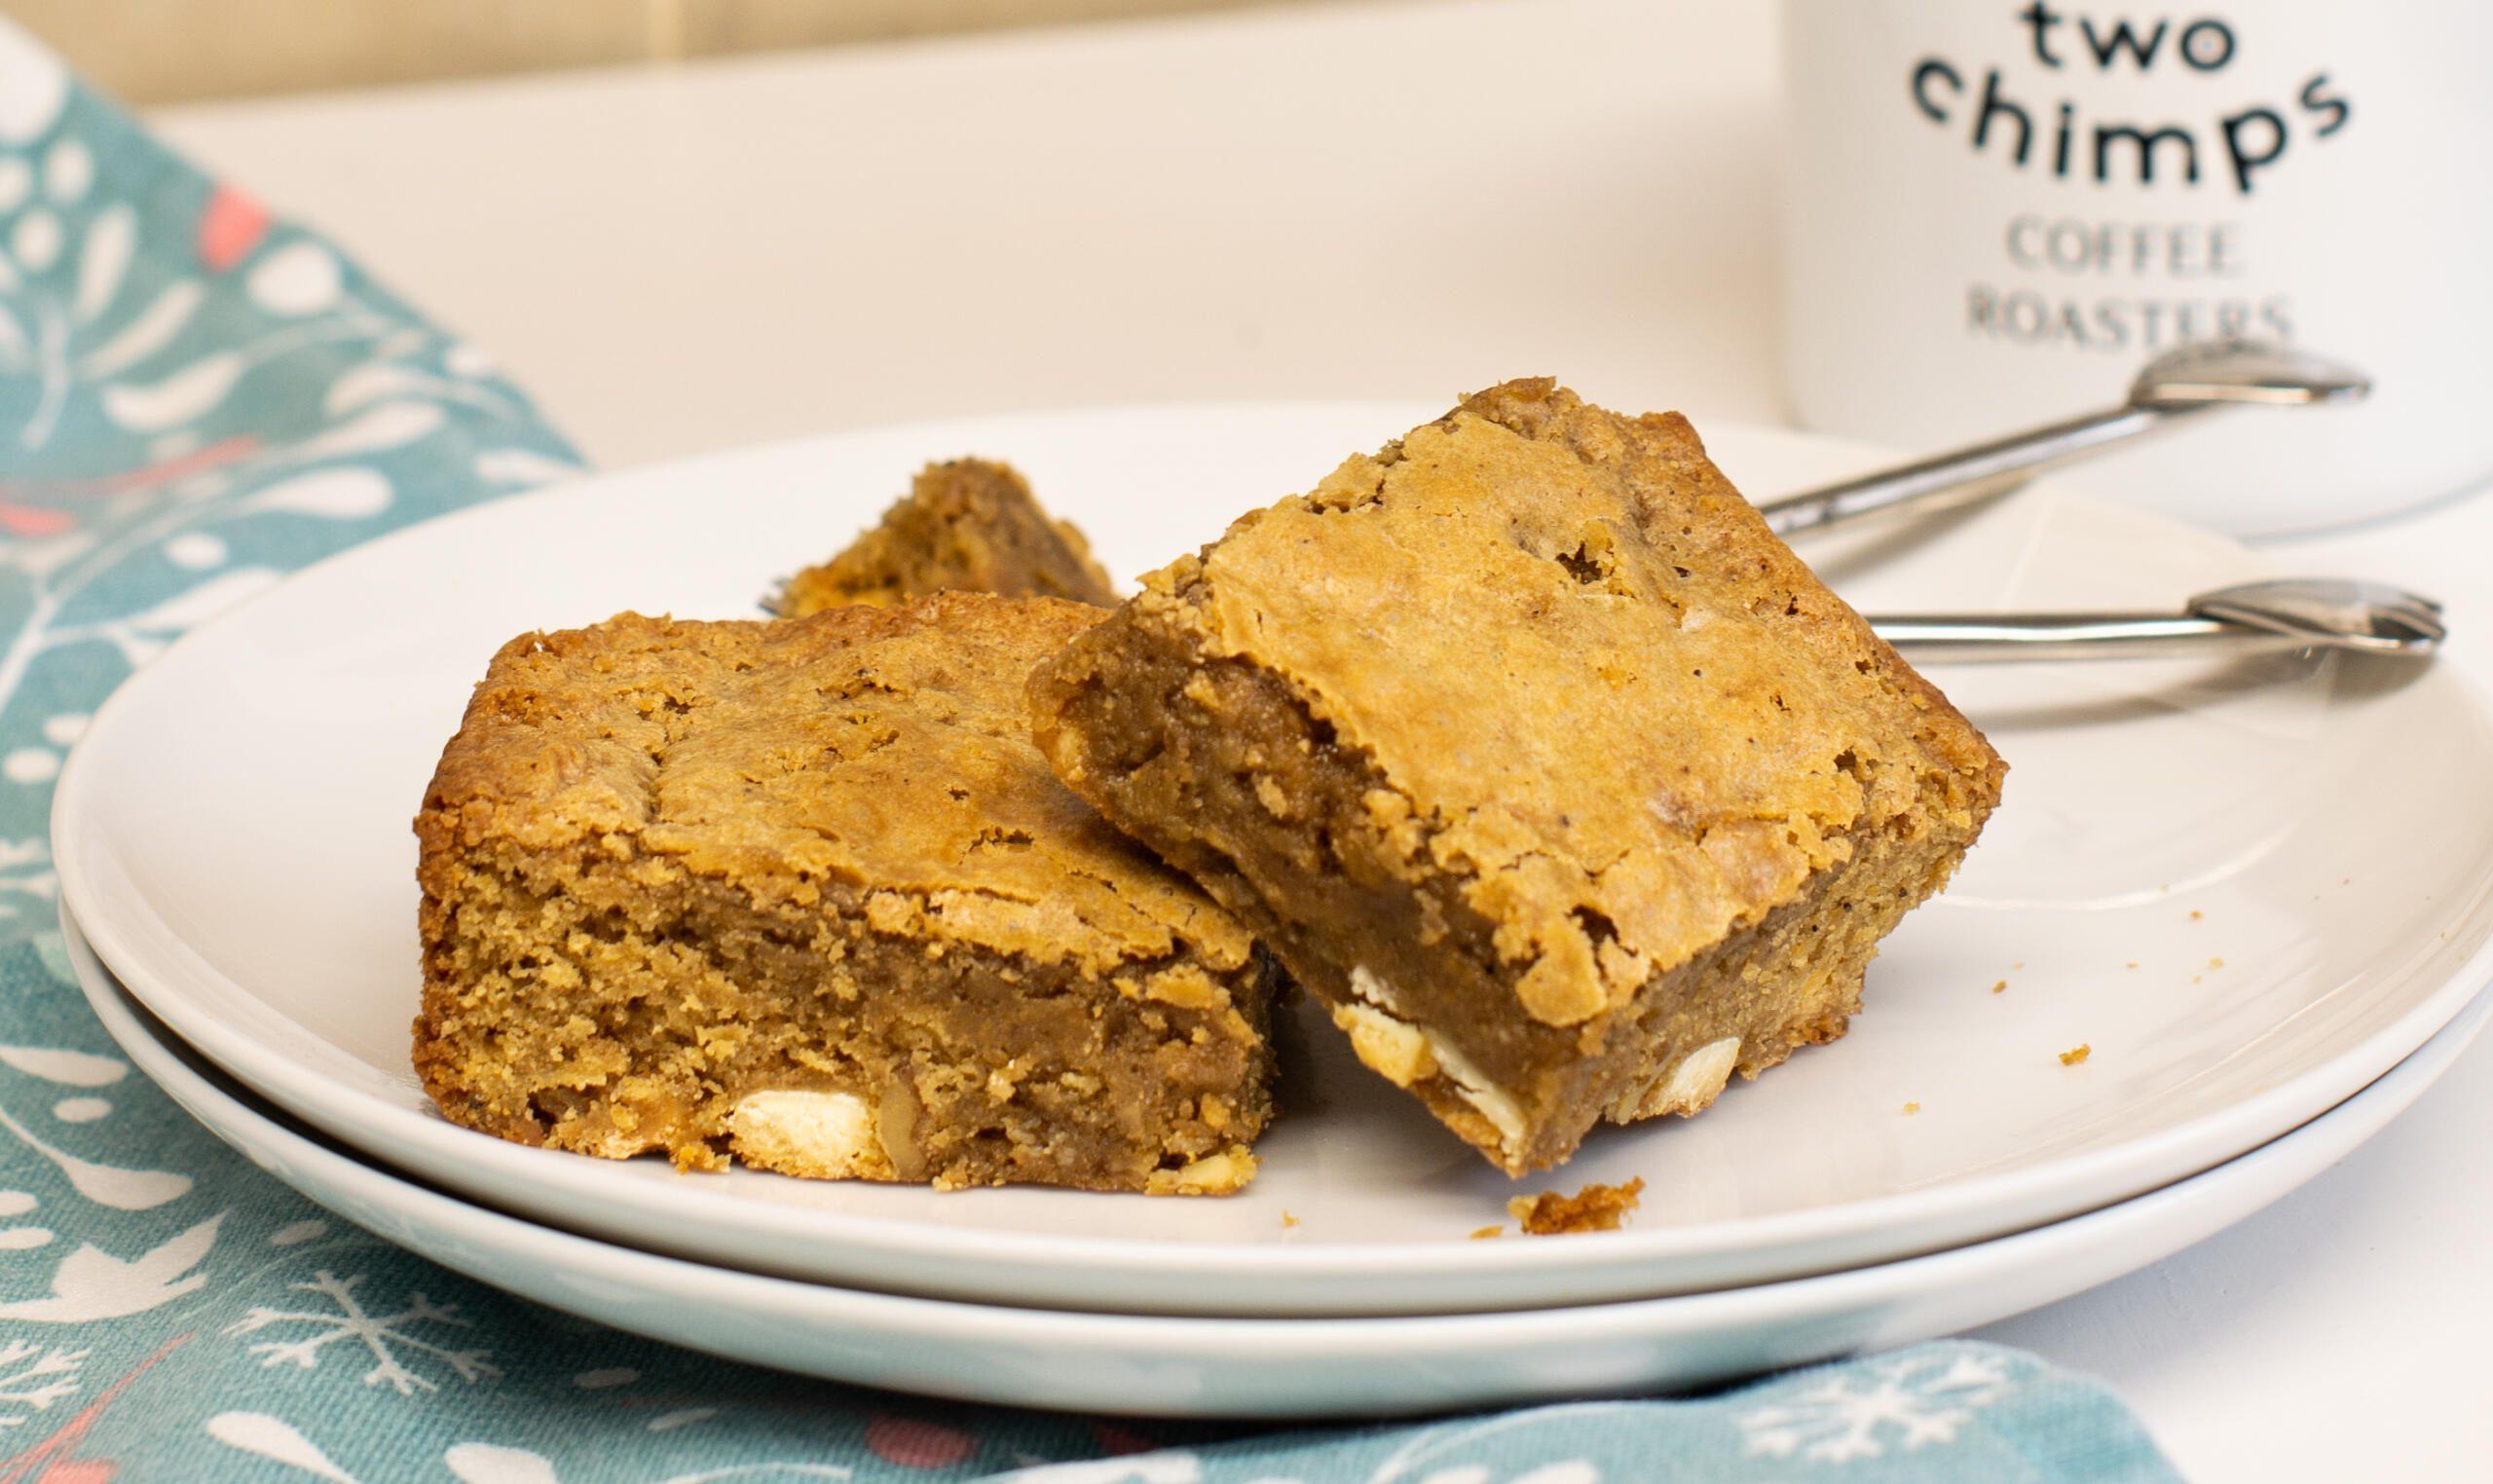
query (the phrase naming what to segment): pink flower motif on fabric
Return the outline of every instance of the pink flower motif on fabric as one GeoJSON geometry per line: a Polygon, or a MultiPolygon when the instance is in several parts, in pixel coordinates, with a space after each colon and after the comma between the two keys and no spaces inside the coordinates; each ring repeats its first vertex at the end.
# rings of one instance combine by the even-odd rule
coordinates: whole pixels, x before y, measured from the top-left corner
{"type": "Polygon", "coordinates": [[[75,527],[76,517],[66,512],[0,501],[0,530],[15,536],[31,538],[56,535],[75,527]]]}
{"type": "Polygon", "coordinates": [[[968,1461],[978,1450],[976,1440],[956,1428],[908,1418],[886,1415],[877,1417],[867,1427],[866,1444],[878,1458],[903,1466],[925,1469],[949,1468],[968,1461]]]}
{"type": "Polygon", "coordinates": [[[272,222],[268,211],[258,201],[232,187],[220,184],[214,188],[198,221],[197,249],[201,262],[211,272],[224,272],[242,260],[263,238],[272,222]]]}

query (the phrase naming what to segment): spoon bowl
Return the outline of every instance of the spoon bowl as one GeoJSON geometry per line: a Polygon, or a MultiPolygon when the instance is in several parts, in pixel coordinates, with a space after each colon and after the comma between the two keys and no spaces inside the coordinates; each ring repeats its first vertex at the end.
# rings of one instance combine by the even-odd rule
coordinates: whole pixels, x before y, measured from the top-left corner
{"type": "Polygon", "coordinates": [[[2291,406],[2361,401],[2371,392],[2369,377],[2339,362],[2281,344],[2243,340],[2191,343],[2161,355],[2144,367],[2131,385],[2127,399],[2131,406],[2172,411],[2217,405],[2291,406]]]}

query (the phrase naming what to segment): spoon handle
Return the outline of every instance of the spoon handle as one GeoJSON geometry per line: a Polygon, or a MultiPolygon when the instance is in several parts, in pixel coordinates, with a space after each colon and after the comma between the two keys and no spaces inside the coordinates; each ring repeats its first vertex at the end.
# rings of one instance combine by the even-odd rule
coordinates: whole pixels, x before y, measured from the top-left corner
{"type": "Polygon", "coordinates": [[[2042,470],[2126,441],[2220,403],[2144,405],[2133,402],[1885,469],[1876,473],[1764,502],[1759,507],[1769,528],[1781,536],[1827,529],[1877,514],[1911,509],[1927,512],[1990,498],[2016,488],[2042,470]]]}
{"type": "Polygon", "coordinates": [[[2046,660],[2098,660],[2252,653],[2313,648],[2313,638],[2274,633],[2213,618],[2181,614],[2070,612],[2040,614],[1901,615],[1870,619],[1879,634],[1916,663],[1991,663],[2046,660]]]}

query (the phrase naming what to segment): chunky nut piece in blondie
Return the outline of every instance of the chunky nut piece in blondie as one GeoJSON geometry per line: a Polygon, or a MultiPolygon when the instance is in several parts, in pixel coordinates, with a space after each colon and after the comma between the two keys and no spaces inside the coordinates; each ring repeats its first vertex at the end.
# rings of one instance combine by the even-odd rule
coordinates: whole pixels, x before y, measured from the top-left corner
{"type": "Polygon", "coordinates": [[[585,630],[521,637],[498,654],[445,753],[419,818],[425,989],[413,1058],[428,1092],[452,1121],[510,1139],[616,1158],[663,1150],[688,1167],[741,1162],[800,1175],[968,1185],[1024,1182],[1156,1193],[1226,1193],[1252,1175],[1251,1143],[1267,1118],[1272,971],[1238,921],[1101,820],[1055,778],[1029,739],[1023,684],[1034,664],[1103,614],[1080,604],[951,594],[893,608],[847,607],[797,621],[695,623],[624,615],[585,630]]]}
{"type": "Polygon", "coordinates": [[[1764,527],[1676,415],[1619,418],[1538,379],[1494,388],[1372,457],[1354,457],[1312,493],[1243,517],[1216,542],[1146,578],[1143,591],[1033,675],[1036,734],[1061,778],[1239,913],[1343,1025],[1357,1054],[1511,1174],[1563,1162],[1596,1122],[1702,1110],[1727,1083],[1843,1032],[1877,945],[1906,911],[1941,887],[1995,804],[2004,768],[1981,736],[1764,527]]]}
{"type": "Polygon", "coordinates": [[[1054,520],[1038,505],[1024,478],[1007,465],[974,458],[930,464],[916,476],[911,493],[886,510],[883,520],[828,562],[805,570],[786,581],[771,607],[782,617],[799,617],[844,604],[890,604],[941,591],[979,591],[1010,597],[1056,597],[1105,607],[1118,601],[1112,582],[1092,557],[1083,535],[1068,522],[1054,520]]]}

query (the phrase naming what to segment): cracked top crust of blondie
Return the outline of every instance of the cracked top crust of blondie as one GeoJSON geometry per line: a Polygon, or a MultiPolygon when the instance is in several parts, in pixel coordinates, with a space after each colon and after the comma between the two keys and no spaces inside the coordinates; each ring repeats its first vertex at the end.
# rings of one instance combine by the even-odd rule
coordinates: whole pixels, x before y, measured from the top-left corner
{"type": "MultiPolygon", "coordinates": [[[[1180,634],[1207,664],[1235,658],[1282,679],[1343,751],[1370,760],[1369,819],[1437,872],[1466,878],[1465,898],[1500,930],[1500,956],[1531,964],[1514,988],[1531,1018],[1553,1026],[1585,1021],[1794,895],[1809,877],[1848,855],[1853,831],[1916,810],[1934,779],[1960,828],[1972,829],[1996,797],[2003,765],[1978,732],[1769,533],[1677,413],[1622,417],[1589,405],[1544,378],[1493,387],[1372,456],[1354,456],[1310,493],[1245,516],[1206,549],[1150,575],[1119,621],[1180,634]]],[[[1041,741],[1081,788],[1082,748],[1055,734],[1051,709],[1110,634],[1104,627],[1040,675],[1041,741]]]]}
{"type": "Polygon", "coordinates": [[[895,609],[850,606],[797,622],[696,622],[624,614],[589,629],[521,637],[498,654],[469,710],[504,724],[465,727],[446,753],[428,801],[428,830],[471,842],[492,838],[545,851],[598,843],[619,853],[669,858],[693,876],[728,879],[761,907],[807,908],[828,881],[873,890],[865,908],[878,928],[1043,960],[1072,962],[1092,976],[1167,958],[1182,946],[1207,968],[1231,969],[1249,959],[1249,935],[1192,885],[1108,825],[1052,775],[1030,742],[1022,681],[1030,654],[1096,624],[1100,610],[1067,602],[949,593],[895,609]]]}

